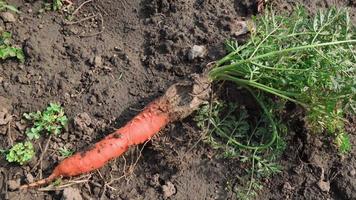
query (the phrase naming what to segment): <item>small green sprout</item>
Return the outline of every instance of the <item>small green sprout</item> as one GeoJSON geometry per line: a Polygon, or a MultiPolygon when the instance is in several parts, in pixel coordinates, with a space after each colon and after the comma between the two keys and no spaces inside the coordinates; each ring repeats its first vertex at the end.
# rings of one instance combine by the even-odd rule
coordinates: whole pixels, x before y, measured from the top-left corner
{"type": "Polygon", "coordinates": [[[11,33],[7,32],[3,32],[0,36],[0,59],[4,60],[8,58],[12,58],[12,57],[16,58],[22,62],[24,62],[25,58],[24,54],[22,49],[17,47],[13,47],[10,43],[11,37],[12,37],[11,33]]]}
{"type": "Polygon", "coordinates": [[[24,117],[28,120],[33,122],[33,126],[32,127],[27,129],[26,131],[26,135],[31,139],[38,139],[40,136],[42,132],[47,132],[47,134],[53,134],[58,135],[67,124],[68,120],[64,113],[64,109],[58,104],[54,103],[50,103],[50,105],[42,112],[39,111],[30,113],[24,113],[24,117]]]}
{"type": "Polygon", "coordinates": [[[15,144],[11,149],[10,148],[6,154],[6,160],[9,162],[16,162],[22,165],[32,159],[32,158],[35,154],[34,148],[31,142],[27,141],[28,142],[21,143],[23,142],[15,144]]]}
{"type": "Polygon", "coordinates": [[[60,178],[57,179],[51,184],[56,187],[61,185],[62,181],[62,179],[60,178]]]}
{"type": "Polygon", "coordinates": [[[63,7],[63,3],[62,0],[53,0],[52,9],[55,11],[59,10],[63,7]]]}
{"type": "Polygon", "coordinates": [[[75,152],[73,150],[69,149],[65,148],[67,147],[63,147],[59,149],[59,152],[61,156],[65,158],[70,156],[75,152]]]}

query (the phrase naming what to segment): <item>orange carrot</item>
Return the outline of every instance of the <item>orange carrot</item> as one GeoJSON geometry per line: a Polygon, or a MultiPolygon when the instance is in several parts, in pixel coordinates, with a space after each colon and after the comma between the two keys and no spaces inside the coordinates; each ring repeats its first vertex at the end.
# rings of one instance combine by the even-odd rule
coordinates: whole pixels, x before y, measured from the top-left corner
{"type": "Polygon", "coordinates": [[[164,95],[151,103],[140,113],[136,116],[124,126],[107,136],[92,147],[82,152],[79,152],[61,161],[49,177],[30,184],[21,186],[20,189],[35,187],[52,182],[55,179],[59,177],[68,177],[90,172],[103,166],[109,161],[123,154],[131,146],[143,143],[149,139],[157,133],[170,122],[179,119],[184,118],[192,112],[205,100],[209,90],[209,81],[200,77],[200,78],[195,79],[195,84],[176,84],[170,87],[164,95]],[[191,89],[186,90],[189,86],[191,89]]]}

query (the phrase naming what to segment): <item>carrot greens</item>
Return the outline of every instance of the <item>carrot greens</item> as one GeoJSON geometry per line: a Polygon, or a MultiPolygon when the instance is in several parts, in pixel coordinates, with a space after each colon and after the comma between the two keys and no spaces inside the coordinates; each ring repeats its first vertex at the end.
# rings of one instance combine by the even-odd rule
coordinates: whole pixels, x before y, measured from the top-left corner
{"type": "Polygon", "coordinates": [[[347,9],[331,9],[324,11],[320,11],[313,17],[309,17],[303,8],[298,7],[294,13],[289,16],[280,16],[271,11],[253,19],[254,26],[250,26],[251,37],[246,43],[241,45],[233,41],[227,41],[229,55],[216,62],[215,66],[210,72],[211,79],[216,80],[232,81],[239,85],[247,88],[253,92],[262,91],[303,106],[306,110],[305,121],[309,131],[314,132],[328,132],[339,138],[336,142],[342,152],[347,152],[350,148],[347,136],[344,129],[345,117],[345,111],[348,107],[355,114],[356,75],[356,43],[355,28],[351,23],[347,9]]]}

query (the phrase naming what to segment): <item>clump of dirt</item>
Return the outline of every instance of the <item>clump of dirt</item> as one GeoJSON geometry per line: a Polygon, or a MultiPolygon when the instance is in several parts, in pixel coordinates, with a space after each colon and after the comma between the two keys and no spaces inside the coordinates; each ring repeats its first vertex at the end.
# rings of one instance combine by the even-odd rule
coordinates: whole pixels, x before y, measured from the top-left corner
{"type": "MultiPolygon", "coordinates": [[[[40,12],[43,7],[43,1],[8,0],[8,3],[17,6],[23,12],[15,15],[15,22],[0,20],[0,26],[13,33],[16,44],[22,44],[27,60],[23,65],[15,60],[1,61],[0,76],[0,149],[6,149],[15,142],[24,140],[24,128],[21,124],[22,113],[41,110],[50,102],[59,102],[64,106],[66,113],[71,120],[69,127],[58,137],[53,137],[50,142],[50,147],[42,162],[42,168],[33,169],[41,154],[41,148],[45,145],[47,138],[35,142],[37,155],[28,165],[22,166],[7,163],[4,158],[0,158],[0,199],[58,199],[62,198],[107,199],[234,199],[234,194],[226,188],[227,182],[233,180],[231,173],[242,168],[238,163],[215,158],[215,152],[209,147],[201,143],[199,132],[190,118],[167,126],[160,135],[144,145],[130,151],[126,154],[90,175],[66,181],[71,186],[63,191],[29,191],[25,192],[11,191],[7,183],[28,182],[31,176],[36,180],[49,174],[59,160],[63,159],[58,152],[59,148],[64,147],[78,151],[87,147],[122,125],[153,99],[162,95],[170,85],[180,80],[184,80],[191,74],[204,72],[206,64],[224,56],[223,42],[230,37],[242,42],[249,36],[236,34],[240,32],[238,22],[257,13],[257,1],[154,0],[111,1],[107,0],[89,2],[76,12],[71,22],[67,20],[64,12],[40,12]],[[72,190],[77,194],[72,196],[72,190]]],[[[309,136],[294,119],[296,127],[288,136],[289,148],[281,160],[285,171],[268,181],[260,199],[324,199],[329,198],[350,199],[355,198],[355,147],[349,156],[338,156],[330,140],[324,137],[309,136]]],[[[311,11],[332,6],[332,1],[300,1],[311,11]]],[[[276,10],[287,12],[293,8],[295,2],[276,1],[276,10]]],[[[352,8],[351,17],[355,23],[355,4],[351,1],[336,1],[334,5],[352,8]]],[[[85,0],[75,1],[75,6],[82,4],[85,0]]],[[[356,136],[351,134],[351,139],[354,145],[356,136]]]]}

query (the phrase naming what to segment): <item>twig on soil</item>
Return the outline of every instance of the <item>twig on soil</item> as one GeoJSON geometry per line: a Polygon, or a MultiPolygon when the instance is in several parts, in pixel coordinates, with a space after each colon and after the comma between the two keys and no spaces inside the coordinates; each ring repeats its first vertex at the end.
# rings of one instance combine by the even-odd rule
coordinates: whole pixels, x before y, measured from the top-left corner
{"type": "Polygon", "coordinates": [[[77,7],[79,8],[77,8],[73,11],[72,15],[75,15],[84,5],[93,1],[94,0],[88,0],[84,2],[77,7]]]}
{"type": "Polygon", "coordinates": [[[81,19],[77,21],[72,22],[66,21],[63,23],[66,25],[72,25],[83,22],[84,21],[91,19],[96,17],[98,15],[93,15],[95,14],[91,15],[87,17],[81,19]]]}
{"type": "MultiPolygon", "coordinates": [[[[109,185],[113,182],[111,181],[112,179],[112,175],[110,171],[110,176],[111,178],[109,182],[107,182],[103,176],[101,174],[99,170],[97,170],[98,173],[100,177],[101,177],[104,182],[103,190],[101,196],[100,195],[100,200],[104,198],[107,188],[110,188],[112,190],[117,190],[109,185]]],[[[122,176],[119,178],[123,177],[125,176],[122,176]]]]}
{"type": "Polygon", "coordinates": [[[40,175],[40,179],[42,179],[42,165],[43,157],[47,150],[48,150],[50,139],[51,141],[52,135],[51,133],[49,137],[47,140],[44,150],[42,150],[42,152],[40,156],[40,158],[31,170],[32,173],[40,163],[40,169],[39,173],[40,175]]]}
{"type": "MultiPolygon", "coordinates": [[[[7,183],[9,179],[8,176],[10,176],[10,174],[5,172],[4,168],[0,168],[0,173],[2,173],[4,177],[4,183],[7,183]]],[[[8,194],[8,184],[4,184],[5,199],[9,199],[8,194]]]]}
{"type": "MultiPolygon", "coordinates": [[[[13,146],[14,142],[12,138],[11,129],[11,123],[12,119],[10,121],[9,119],[7,131],[8,139],[8,144],[11,146],[13,146]]],[[[10,117],[12,118],[12,116],[10,117]]]]}
{"type": "Polygon", "coordinates": [[[130,165],[129,170],[129,174],[133,174],[133,172],[138,162],[142,155],[142,152],[144,148],[151,139],[150,139],[146,141],[143,145],[140,151],[139,150],[139,154],[136,160],[133,165],[130,165]]]}
{"type": "Polygon", "coordinates": [[[99,5],[95,5],[95,7],[98,11],[99,10],[105,14],[105,16],[108,16],[109,15],[107,11],[106,13],[106,10],[99,5]]]}
{"type": "MultiPolygon", "coordinates": [[[[103,181],[104,182],[103,189],[102,193],[100,197],[100,200],[104,198],[107,188],[112,189],[110,190],[116,191],[117,189],[111,186],[110,185],[115,181],[117,181],[125,177],[125,174],[121,176],[118,178],[113,179],[111,172],[110,173],[110,181],[107,182],[98,169],[97,171],[99,175],[103,181]]],[[[95,182],[91,182],[95,185],[99,187],[103,186],[102,185],[95,182]]],[[[125,159],[125,163],[126,165],[126,161],[125,159]]]]}
{"type": "MultiPolygon", "coordinates": [[[[124,161],[123,174],[122,176],[113,179],[111,172],[110,175],[110,181],[106,181],[99,170],[97,170],[98,173],[100,177],[103,181],[104,183],[103,187],[103,191],[101,195],[100,199],[103,199],[106,191],[107,189],[108,188],[115,191],[118,190],[110,185],[117,181],[118,181],[122,179],[123,178],[127,177],[128,174],[133,174],[133,172],[138,162],[142,155],[142,152],[144,148],[150,140],[147,140],[143,145],[139,152],[139,154],[138,156],[132,165],[129,166],[128,171],[127,173],[126,170],[126,158],[123,156],[124,161]]],[[[103,185],[101,185],[96,183],[97,182],[91,182],[95,185],[99,187],[103,185]]]]}
{"type": "Polygon", "coordinates": [[[57,191],[65,189],[67,187],[78,184],[83,183],[89,182],[90,177],[91,179],[91,174],[90,174],[83,176],[73,180],[68,181],[68,183],[63,185],[58,186],[54,186],[52,185],[42,188],[37,189],[40,191],[57,191]]]}
{"type": "Polygon", "coordinates": [[[78,37],[91,37],[99,35],[103,33],[105,27],[104,26],[104,21],[103,17],[101,13],[100,13],[96,15],[99,16],[100,16],[100,23],[101,21],[100,31],[92,34],[85,35],[81,35],[78,37]]]}

